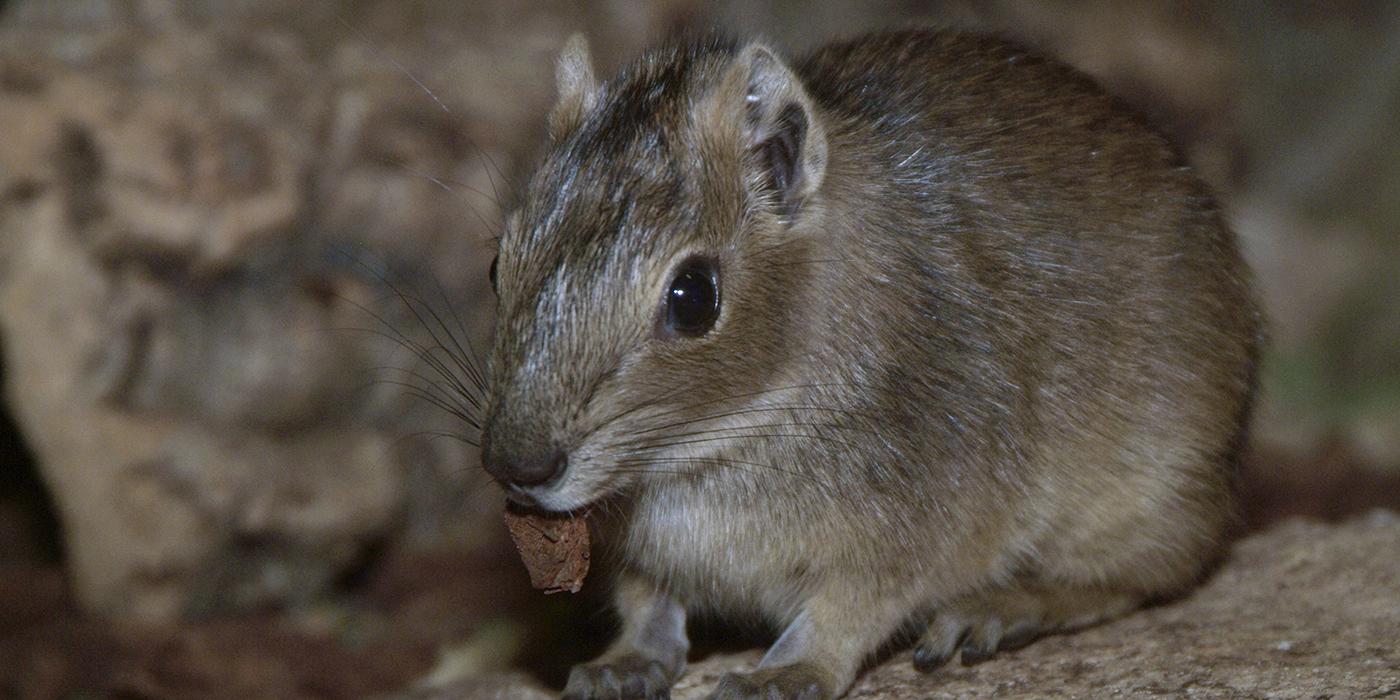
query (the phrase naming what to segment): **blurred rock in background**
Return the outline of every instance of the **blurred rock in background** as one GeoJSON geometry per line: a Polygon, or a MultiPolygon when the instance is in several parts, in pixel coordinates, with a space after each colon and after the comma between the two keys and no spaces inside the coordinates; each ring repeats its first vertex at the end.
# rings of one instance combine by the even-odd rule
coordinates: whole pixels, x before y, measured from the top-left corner
{"type": "MultiPolygon", "coordinates": [[[[495,495],[480,489],[473,429],[454,413],[469,413],[477,371],[452,359],[487,338],[489,288],[483,280],[502,206],[552,93],[551,60],[568,32],[607,20],[541,3],[441,3],[402,10],[394,3],[302,3],[292,12],[278,3],[28,2],[10,8],[0,29],[0,121],[10,133],[0,146],[0,191],[5,195],[0,305],[9,381],[7,397],[60,511],[74,584],[83,603],[107,614],[159,619],[302,599],[318,594],[377,543],[395,539],[477,541],[495,495]]],[[[659,20],[634,11],[604,24],[625,37],[607,45],[631,53],[659,20]]]]}
{"type": "MultiPolygon", "coordinates": [[[[867,29],[929,22],[992,29],[1037,45],[1088,72],[1164,126],[1218,190],[1243,240],[1274,324],[1244,504],[1254,525],[1297,511],[1336,519],[1368,505],[1395,505],[1400,468],[1400,57],[1400,7],[1393,3],[1095,2],[994,0],[801,2],[785,1],[309,0],[12,0],[0,3],[0,326],[5,406],[24,444],[0,449],[0,530],[0,543],[21,552],[57,527],[68,578],[25,562],[33,586],[9,585],[33,635],[7,645],[0,613],[0,662],[32,689],[63,688],[77,649],[145,649],[160,633],[113,637],[97,622],[43,629],[44,615],[80,608],[115,619],[170,623],[243,611],[298,610],[293,630],[246,663],[281,668],[249,693],[295,695],[302,679],[283,656],[351,645],[357,653],[323,652],[359,681],[334,687],[351,695],[396,686],[426,669],[439,645],[495,649],[556,670],[584,657],[556,658],[480,621],[526,604],[495,589],[527,595],[496,521],[500,498],[478,469],[469,414],[473,370],[454,361],[489,343],[491,294],[485,277],[502,213],[537,151],[553,90],[552,59],[569,33],[588,34],[603,75],[663,36],[715,27],[762,36],[791,51],[867,29]],[[348,608],[323,606],[348,590],[362,596],[348,608]]],[[[116,685],[158,695],[168,677],[227,679],[226,665],[268,626],[178,628],[203,671],[149,669],[116,685]]],[[[540,615],[567,615],[579,605],[554,601],[540,615]]],[[[43,558],[0,552],[0,567],[43,558]]]]}

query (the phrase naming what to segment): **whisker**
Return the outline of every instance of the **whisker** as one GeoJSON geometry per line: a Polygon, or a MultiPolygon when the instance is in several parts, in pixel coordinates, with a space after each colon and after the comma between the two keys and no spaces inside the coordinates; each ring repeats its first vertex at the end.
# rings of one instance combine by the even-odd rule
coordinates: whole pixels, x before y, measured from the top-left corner
{"type": "MultiPolygon", "coordinates": [[[[400,302],[414,317],[422,329],[428,333],[437,347],[445,353],[480,391],[484,390],[484,380],[463,353],[454,354],[445,347],[442,340],[419,311],[417,306],[421,305],[445,332],[449,331],[442,320],[430,306],[419,297],[406,294],[391,282],[380,272],[371,268],[358,259],[351,257],[352,261],[385,285],[400,302]]],[[[434,358],[428,352],[419,356],[426,362],[432,365],[443,377],[465,391],[456,375],[434,358]]],[[[380,316],[364,306],[352,300],[345,300],[393,331],[405,342],[414,343],[380,316]]]]}
{"type": "MultiPolygon", "coordinates": [[[[488,199],[492,199],[490,195],[470,186],[455,180],[448,180],[428,173],[412,170],[401,164],[387,159],[381,158],[376,160],[383,165],[395,168],[411,176],[426,180],[452,195],[460,206],[465,206],[470,213],[475,216],[488,233],[495,234],[499,232],[496,224],[491,223],[469,200],[461,196],[461,193],[451,187],[446,183],[449,181],[463,189],[488,199]]],[[[498,207],[499,203],[492,200],[498,207]]]]}
{"type": "Polygon", "coordinates": [[[874,419],[871,415],[845,409],[808,405],[782,405],[778,406],[748,408],[707,415],[697,418],[674,422],[662,425],[645,428],[635,431],[635,434],[644,434],[690,424],[749,414],[791,411],[806,411],[830,413],[856,417],[874,419]]]}
{"type": "Polygon", "coordinates": [[[437,312],[419,296],[406,294],[380,275],[379,280],[394,293],[432,339],[466,375],[480,391],[484,388],[484,380],[474,366],[470,363],[470,359],[437,312]],[[444,333],[448,335],[459,351],[456,355],[447,349],[437,331],[431,326],[419,311],[419,306],[426,312],[444,333]]]}
{"type": "Polygon", "coordinates": [[[393,326],[368,309],[354,301],[345,300],[355,306],[391,330],[393,335],[376,329],[356,328],[350,328],[342,329],[366,333],[389,340],[408,350],[431,368],[459,393],[465,396],[472,396],[472,392],[444,365],[432,355],[431,350],[409,339],[393,326]]]}
{"type": "MultiPolygon", "coordinates": [[[[719,457],[651,457],[649,458],[634,458],[621,460],[617,463],[631,466],[658,463],[689,463],[710,464],[725,468],[735,469],[748,473],[756,473],[761,469],[793,477],[804,479],[819,487],[829,495],[836,493],[831,485],[810,474],[781,468],[773,465],[719,457]]],[[[700,477],[708,476],[703,472],[683,472],[700,477]]]]}
{"type": "Polygon", "coordinates": [[[467,353],[457,338],[436,311],[419,298],[418,303],[423,305],[426,311],[452,343],[458,352],[454,353],[443,345],[436,332],[429,328],[425,328],[437,343],[437,347],[447,354],[467,376],[479,390],[484,391],[485,387],[485,380],[478,368],[473,363],[473,357],[467,353]]]}
{"type": "MultiPolygon", "coordinates": [[[[781,422],[749,425],[725,426],[673,433],[661,436],[661,440],[724,433],[739,433],[734,437],[744,437],[748,434],[739,432],[793,427],[798,428],[823,428],[868,434],[880,438],[880,433],[857,426],[850,426],[833,423],[826,423],[802,421],[785,421],[781,422]]],[[[643,441],[644,439],[629,439],[618,442],[619,446],[631,446],[643,441]]]]}
{"type": "MultiPolygon", "coordinates": [[[[477,195],[499,206],[501,202],[496,194],[484,191],[465,182],[460,179],[442,176],[437,176],[408,169],[395,165],[407,173],[427,179],[438,186],[448,191],[456,191],[450,185],[477,195]]],[[[393,164],[387,159],[380,159],[383,164],[393,164]]]]}
{"type": "Polygon", "coordinates": [[[674,476],[700,476],[696,473],[679,470],[651,469],[612,469],[611,472],[615,474],[659,475],[674,476]]]}
{"type": "Polygon", "coordinates": [[[774,244],[757,249],[752,253],[755,255],[760,255],[773,252],[789,246],[805,244],[807,240],[793,236],[792,238],[786,238],[774,244]]]}
{"type": "Polygon", "coordinates": [[[446,104],[431,90],[401,63],[391,56],[384,53],[361,31],[353,26],[342,16],[338,16],[337,20],[347,29],[353,32],[367,45],[373,48],[374,52],[377,56],[386,60],[394,66],[426,94],[446,113],[452,113],[446,104]]]}
{"type": "Polygon", "coordinates": [[[817,435],[794,433],[765,433],[761,434],[702,437],[643,445],[635,449],[654,449],[671,448],[690,445],[745,438],[779,438],[804,439],[835,444],[850,448],[855,448],[853,444],[833,438],[817,435]]]}
{"type": "MultiPolygon", "coordinates": [[[[436,388],[437,386],[430,378],[411,368],[385,365],[371,368],[371,371],[382,372],[401,372],[421,381],[427,386],[436,388]]],[[[469,394],[458,392],[454,392],[451,396],[466,402],[474,410],[480,410],[481,406],[477,398],[469,394]]],[[[384,382],[388,380],[374,380],[380,382],[384,382]]]]}
{"type": "Polygon", "coordinates": [[[664,463],[680,463],[684,464],[703,463],[713,464],[725,467],[740,469],[751,473],[755,470],[768,470],[792,476],[810,477],[811,476],[787,470],[771,465],[728,458],[716,457],[638,457],[620,460],[615,464],[630,466],[664,463]]]}
{"type": "Polygon", "coordinates": [[[450,439],[475,448],[480,448],[478,442],[460,434],[443,431],[437,431],[426,430],[422,431],[418,431],[405,435],[402,439],[412,439],[422,437],[428,437],[434,440],[439,439],[450,439]]]}
{"type": "Polygon", "coordinates": [[[481,157],[482,156],[490,166],[485,170],[496,201],[499,207],[501,200],[500,194],[495,181],[495,177],[491,175],[491,170],[495,169],[497,175],[515,190],[520,190],[519,183],[512,181],[494,160],[487,151],[479,146],[474,139],[469,138],[468,141],[481,157]]]}
{"type": "MultiPolygon", "coordinates": [[[[385,52],[362,31],[352,25],[342,16],[337,16],[339,23],[351,32],[367,46],[371,48],[374,55],[390,63],[424,93],[446,114],[453,115],[452,111],[444,101],[400,61],[385,52]]],[[[478,144],[475,139],[468,137],[467,141],[487,163],[486,173],[492,189],[492,200],[500,207],[502,199],[494,177],[499,176],[514,188],[519,189],[518,183],[514,183],[489,153],[478,144]],[[492,175],[492,168],[497,172],[492,175]]],[[[436,183],[442,184],[438,178],[432,178],[436,183]]],[[[492,226],[487,224],[488,230],[495,230],[492,226]]],[[[487,195],[478,191],[482,197],[487,195]]]]}
{"type": "MultiPolygon", "coordinates": [[[[447,371],[445,367],[431,355],[431,349],[447,350],[440,348],[427,348],[405,337],[390,324],[376,316],[375,318],[391,330],[393,334],[374,329],[355,327],[339,327],[330,330],[349,331],[363,333],[375,336],[390,341],[411,352],[422,361],[430,366],[446,381],[452,385],[454,389],[466,396],[472,396],[471,391],[454,375],[447,371]]],[[[374,317],[374,313],[360,306],[364,312],[374,317]]],[[[347,302],[359,306],[356,302],[347,300],[347,302]]]]}
{"type": "Polygon", "coordinates": [[[616,412],[596,424],[584,437],[590,436],[598,430],[624,417],[646,408],[653,406],[655,402],[662,401],[693,385],[693,382],[673,387],[668,391],[658,396],[644,400],[616,412]]]}
{"type": "MultiPolygon", "coordinates": [[[[466,325],[457,310],[456,306],[452,303],[440,281],[434,276],[433,281],[443,303],[447,308],[459,331],[462,339],[466,344],[466,348],[470,353],[470,358],[477,370],[479,380],[477,384],[480,390],[485,391],[485,374],[481,368],[485,365],[471,340],[471,333],[467,330],[466,325]]],[[[447,329],[449,336],[452,336],[451,329],[447,329]]],[[[459,351],[462,346],[458,345],[459,351]]]]}
{"type": "MultiPolygon", "coordinates": [[[[426,442],[431,444],[440,439],[448,439],[477,448],[479,447],[476,442],[465,436],[445,431],[428,431],[424,430],[405,434],[391,441],[391,449],[397,449],[403,444],[407,442],[426,438],[426,442]]],[[[440,472],[451,476],[460,476],[466,474],[469,467],[440,472]]],[[[481,467],[478,461],[477,466],[481,467]]]]}
{"type": "MultiPolygon", "coordinates": [[[[815,382],[787,385],[749,392],[734,394],[663,410],[657,417],[663,419],[689,409],[706,406],[728,401],[799,389],[839,387],[862,387],[867,385],[848,382],[815,382]]],[[[655,397],[650,397],[619,411],[599,422],[589,434],[621,418],[651,406],[693,386],[697,380],[673,388],[655,397]]]]}
{"type": "Polygon", "coordinates": [[[766,267],[784,267],[804,264],[827,263],[832,263],[843,262],[843,259],[807,259],[805,260],[796,260],[778,263],[768,263],[766,267]]]}
{"type": "Polygon", "coordinates": [[[410,395],[427,401],[459,418],[474,428],[479,430],[480,426],[470,409],[435,391],[440,391],[430,384],[426,387],[390,379],[375,379],[373,383],[397,386],[406,389],[410,395]]]}
{"type": "Polygon", "coordinates": [[[459,410],[429,394],[423,392],[417,388],[410,385],[404,385],[408,387],[406,390],[409,395],[427,402],[456,417],[465,423],[475,428],[479,429],[480,427],[474,419],[459,410]]]}

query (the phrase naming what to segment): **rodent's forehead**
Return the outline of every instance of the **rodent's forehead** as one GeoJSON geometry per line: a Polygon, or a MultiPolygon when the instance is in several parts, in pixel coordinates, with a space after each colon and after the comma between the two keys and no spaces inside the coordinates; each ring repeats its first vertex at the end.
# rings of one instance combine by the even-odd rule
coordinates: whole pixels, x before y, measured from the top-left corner
{"type": "Polygon", "coordinates": [[[598,337],[608,324],[632,339],[649,331],[648,320],[660,298],[654,290],[678,253],[699,245],[703,232],[696,222],[703,217],[702,199],[685,182],[680,167],[662,163],[670,155],[652,153],[647,164],[634,159],[622,167],[593,158],[578,159],[561,167],[556,163],[545,165],[553,169],[536,180],[530,201],[521,209],[503,238],[497,278],[503,334],[522,347],[559,336],[539,330],[541,325],[580,325],[573,337],[598,337]]]}
{"type": "Polygon", "coordinates": [[[521,206],[501,241],[502,264],[512,266],[521,282],[562,266],[599,273],[613,261],[649,261],[660,263],[675,250],[694,245],[705,230],[700,224],[707,221],[716,183],[708,181],[689,137],[679,129],[657,124],[643,124],[606,148],[589,148],[586,141],[570,140],[549,153],[535,174],[521,206]]]}
{"type": "Polygon", "coordinates": [[[597,105],[573,131],[552,146],[539,165],[502,238],[497,278],[503,321],[522,324],[514,330],[525,332],[525,319],[540,316],[547,297],[567,295],[566,302],[615,307],[615,313],[652,310],[638,294],[647,294],[680,253],[717,247],[712,238],[729,229],[711,209],[735,198],[718,196],[717,189],[741,187],[738,177],[720,182],[702,159],[693,117],[695,91],[703,88],[732,47],[712,42],[670,54],[648,58],[603,86],[597,105]]]}
{"type": "Polygon", "coordinates": [[[519,271],[552,269],[568,262],[574,267],[594,268],[612,258],[651,259],[694,229],[693,223],[701,213],[696,184],[687,182],[687,175],[666,146],[659,143],[645,153],[621,154],[612,163],[600,156],[574,157],[547,163],[532,185],[529,196],[502,240],[503,259],[518,259],[524,264],[519,271]]]}
{"type": "Polygon", "coordinates": [[[547,236],[567,229],[588,228],[601,232],[627,232],[624,223],[639,223],[640,219],[663,224],[684,213],[685,195],[697,192],[696,176],[701,170],[694,113],[697,95],[704,92],[734,49],[730,43],[712,38],[646,55],[600,87],[596,103],[548,152],[533,177],[525,201],[520,234],[547,236]]]}

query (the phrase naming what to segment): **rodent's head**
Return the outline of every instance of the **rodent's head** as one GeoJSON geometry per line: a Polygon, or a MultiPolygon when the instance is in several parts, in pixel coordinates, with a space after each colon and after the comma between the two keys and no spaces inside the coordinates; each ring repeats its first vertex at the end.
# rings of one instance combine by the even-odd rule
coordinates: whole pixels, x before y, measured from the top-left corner
{"type": "Polygon", "coordinates": [[[818,234],[828,145],[819,116],[797,77],[773,52],[758,44],[741,47],[715,39],[661,49],[643,57],[609,83],[596,83],[582,38],[573,39],[558,61],[559,100],[549,118],[551,146],[506,226],[493,272],[499,303],[482,446],[485,467],[514,497],[553,510],[572,510],[619,491],[648,471],[676,472],[703,444],[661,444],[667,428],[755,387],[777,370],[804,274],[793,262],[818,234]]]}

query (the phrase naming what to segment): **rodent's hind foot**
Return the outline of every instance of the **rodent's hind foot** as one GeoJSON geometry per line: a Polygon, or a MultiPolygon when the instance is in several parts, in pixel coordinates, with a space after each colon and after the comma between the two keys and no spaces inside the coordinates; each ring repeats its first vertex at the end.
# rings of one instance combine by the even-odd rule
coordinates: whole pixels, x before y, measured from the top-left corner
{"type": "Polygon", "coordinates": [[[939,669],[959,653],[964,666],[975,665],[991,659],[999,652],[1019,649],[1048,634],[1081,628],[1124,613],[1137,605],[1139,598],[1130,594],[1093,590],[1061,590],[1049,591],[1003,590],[961,600],[939,608],[914,650],[913,664],[917,670],[926,673],[939,669]]]}
{"type": "Polygon", "coordinates": [[[764,668],[748,673],[729,673],[723,676],[708,700],[827,700],[832,696],[826,684],[826,678],[812,663],[796,663],[788,665],[764,668]]]}
{"type": "Polygon", "coordinates": [[[1035,621],[1019,620],[1008,626],[998,616],[973,616],[961,611],[940,611],[916,646],[913,655],[913,664],[918,671],[929,673],[945,665],[955,655],[960,654],[962,664],[968,666],[981,663],[993,657],[1000,651],[1009,651],[1026,645],[1050,630],[1035,621]]]}
{"type": "Polygon", "coordinates": [[[608,660],[576,665],[571,670],[560,700],[669,700],[673,675],[662,662],[633,655],[627,655],[608,660]]]}

